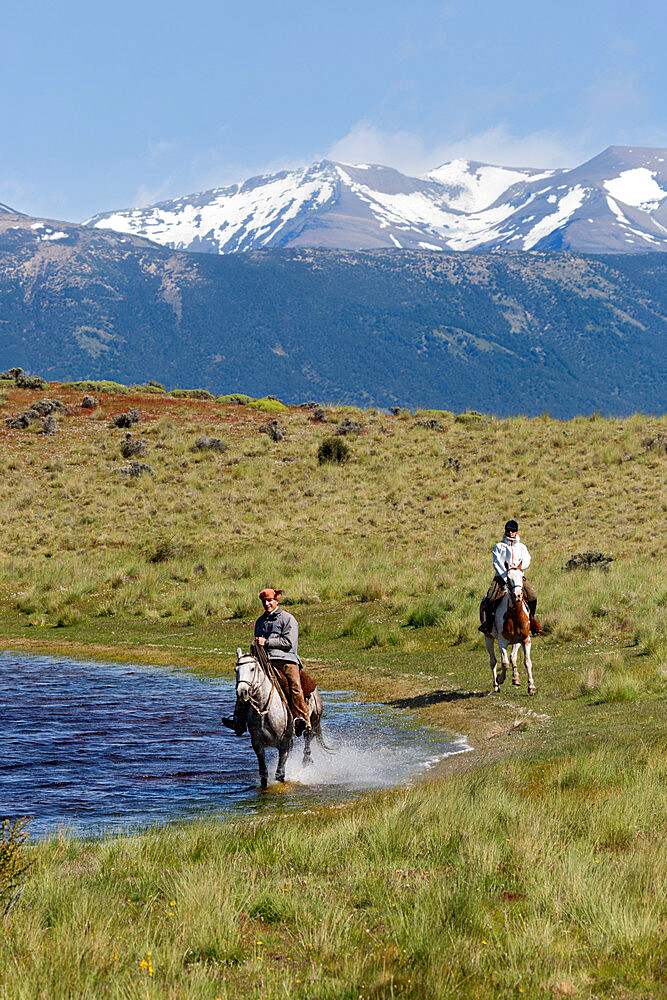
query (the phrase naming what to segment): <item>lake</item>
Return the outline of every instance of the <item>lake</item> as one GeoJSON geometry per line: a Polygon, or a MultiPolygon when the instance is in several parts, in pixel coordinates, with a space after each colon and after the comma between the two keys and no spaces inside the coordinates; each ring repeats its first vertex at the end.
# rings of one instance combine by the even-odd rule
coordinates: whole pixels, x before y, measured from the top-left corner
{"type": "Polygon", "coordinates": [[[220,715],[231,714],[234,701],[233,674],[213,680],[180,670],[7,652],[0,654],[0,738],[4,751],[0,765],[0,817],[33,816],[29,831],[33,839],[62,829],[75,834],[95,835],[207,815],[255,814],[276,811],[301,811],[327,803],[342,802],[372,789],[408,784],[445,757],[470,749],[464,739],[416,725],[397,709],[363,702],[351,691],[322,691],[325,710],[322,726],[326,741],[335,751],[329,755],[313,742],[314,766],[301,767],[302,741],[297,740],[288,762],[286,786],[272,782],[276,756],[269,753],[269,790],[260,793],[256,759],[247,736],[238,739],[220,725],[220,715]]]}

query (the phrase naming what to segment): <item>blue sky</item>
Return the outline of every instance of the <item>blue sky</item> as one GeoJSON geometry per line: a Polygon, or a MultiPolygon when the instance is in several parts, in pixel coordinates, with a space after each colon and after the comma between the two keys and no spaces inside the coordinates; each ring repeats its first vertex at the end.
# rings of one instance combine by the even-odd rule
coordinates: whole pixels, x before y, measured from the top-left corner
{"type": "Polygon", "coordinates": [[[153,202],[323,158],[385,163],[418,174],[458,155],[507,165],[572,166],[612,144],[667,146],[665,37],[667,25],[664,0],[577,0],[557,3],[423,0],[411,11],[404,0],[272,0],[247,0],[243,6],[221,0],[159,1],[24,0],[7,4],[0,10],[0,120],[1,126],[0,201],[31,214],[78,221],[95,212],[153,202]]]}

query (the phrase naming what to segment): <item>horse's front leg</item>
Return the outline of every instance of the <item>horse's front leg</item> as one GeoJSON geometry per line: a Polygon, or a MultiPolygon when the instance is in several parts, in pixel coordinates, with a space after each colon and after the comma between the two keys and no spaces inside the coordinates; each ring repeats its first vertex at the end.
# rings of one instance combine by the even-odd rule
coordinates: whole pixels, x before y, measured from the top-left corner
{"type": "Polygon", "coordinates": [[[500,675],[499,679],[500,683],[504,682],[509,664],[509,660],[507,646],[507,642],[499,632],[498,637],[498,643],[500,654],[501,667],[500,670],[500,675]]]}
{"type": "Polygon", "coordinates": [[[536,694],[536,687],[534,684],[532,672],[531,645],[530,635],[523,643],[523,648],[524,662],[528,679],[528,694],[531,695],[536,694]]]}
{"type": "Polygon", "coordinates": [[[268,773],[265,756],[265,749],[261,744],[253,742],[253,748],[257,756],[260,778],[260,782],[262,790],[266,790],[268,783],[268,773]]]}
{"type": "Polygon", "coordinates": [[[505,681],[505,674],[503,669],[499,672],[496,671],[497,661],[495,653],[495,643],[492,636],[485,635],[484,637],[489,657],[493,680],[493,689],[496,694],[500,691],[500,685],[505,681]]]}
{"type": "Polygon", "coordinates": [[[305,730],[304,735],[304,749],[302,761],[303,766],[314,764],[311,752],[312,730],[305,730]]]}
{"type": "Polygon", "coordinates": [[[511,649],[510,660],[512,668],[512,684],[515,686],[520,686],[520,680],[518,668],[518,660],[519,644],[513,644],[511,649]]]}
{"type": "Polygon", "coordinates": [[[285,782],[285,767],[290,747],[290,743],[289,739],[285,739],[278,745],[278,762],[275,776],[277,781],[281,782],[285,782]]]}

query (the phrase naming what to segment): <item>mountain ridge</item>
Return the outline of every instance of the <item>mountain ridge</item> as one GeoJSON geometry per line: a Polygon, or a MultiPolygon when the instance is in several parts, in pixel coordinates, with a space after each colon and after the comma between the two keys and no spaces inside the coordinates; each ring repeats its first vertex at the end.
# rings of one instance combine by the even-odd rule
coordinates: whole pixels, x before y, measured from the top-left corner
{"type": "Polygon", "coordinates": [[[667,330],[667,256],[660,254],[584,256],[560,251],[465,253],[387,249],[352,251],[300,248],[221,255],[173,251],[138,237],[0,212],[0,368],[19,366],[53,379],[108,378],[129,384],[156,378],[169,387],[196,385],[216,393],[243,391],[255,396],[273,394],[292,402],[315,399],[384,407],[401,406],[537,415],[545,411],[563,419],[576,414],[658,412],[667,407],[665,371],[661,367],[667,330]]]}
{"type": "Polygon", "coordinates": [[[442,164],[421,177],[411,177],[389,167],[371,164],[349,164],[325,160],[295,170],[255,176],[241,183],[138,208],[97,214],[83,224],[144,237],[173,249],[222,254],[264,249],[287,249],[301,246],[351,250],[384,248],[468,251],[568,249],[577,253],[667,251],[667,150],[614,146],[572,169],[509,168],[461,159],[442,164]]]}

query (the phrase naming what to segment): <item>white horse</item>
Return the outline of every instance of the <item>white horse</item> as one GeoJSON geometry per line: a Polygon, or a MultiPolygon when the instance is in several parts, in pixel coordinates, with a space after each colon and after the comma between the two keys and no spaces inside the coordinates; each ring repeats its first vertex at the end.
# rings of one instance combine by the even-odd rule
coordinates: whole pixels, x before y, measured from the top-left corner
{"type": "MultiPolygon", "coordinates": [[[[265,748],[270,747],[278,748],[278,762],[275,777],[280,782],[285,782],[285,764],[292,744],[293,728],[282,697],[274,682],[267,674],[256,657],[251,654],[244,654],[239,646],[237,650],[236,677],[236,694],[239,699],[250,704],[247,723],[252,745],[257,756],[262,790],[267,789],[268,775],[265,757],[265,748]]],[[[312,730],[305,730],[303,764],[312,764],[311,743],[313,736],[326,750],[320,727],[323,705],[316,686],[305,700],[310,713],[312,730]]]]}
{"type": "Polygon", "coordinates": [[[528,681],[528,695],[536,694],[532,673],[530,624],[530,616],[523,594],[523,573],[521,563],[516,567],[510,567],[505,563],[507,570],[507,588],[495,612],[494,625],[490,635],[485,635],[485,641],[490,660],[493,677],[494,692],[499,693],[500,685],[505,681],[507,668],[512,665],[512,683],[519,687],[520,681],[517,662],[519,648],[523,647],[523,655],[528,681]],[[496,667],[498,662],[495,653],[494,639],[498,642],[501,664],[498,673],[496,667]],[[508,646],[512,647],[508,657],[508,646]]]}

